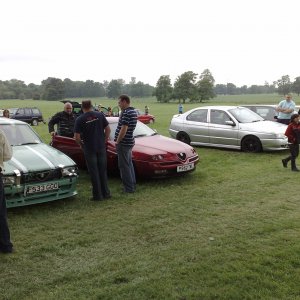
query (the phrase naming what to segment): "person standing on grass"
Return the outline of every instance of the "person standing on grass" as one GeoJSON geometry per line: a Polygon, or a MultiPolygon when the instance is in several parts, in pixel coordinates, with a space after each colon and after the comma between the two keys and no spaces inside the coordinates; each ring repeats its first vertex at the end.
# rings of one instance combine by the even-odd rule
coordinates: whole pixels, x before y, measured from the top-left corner
{"type": "Polygon", "coordinates": [[[94,111],[90,100],[82,101],[82,106],[83,114],[76,119],[75,126],[75,133],[74,137],[77,143],[82,147],[92,184],[92,192],[93,196],[92,201],[99,201],[105,199],[112,198],[108,187],[107,172],[107,164],[106,143],[108,140],[111,131],[107,120],[103,113],[94,111]]]}
{"type": "Polygon", "coordinates": [[[137,114],[133,107],[130,106],[130,98],[126,95],[121,95],[119,98],[118,104],[121,110],[121,113],[116,131],[114,140],[116,143],[116,147],[118,158],[118,164],[123,185],[123,191],[126,193],[135,193],[136,182],[135,173],[132,161],[132,149],[135,143],[135,140],[133,135],[137,122],[137,114]]]}
{"type": "Polygon", "coordinates": [[[287,168],[289,160],[290,162],[291,160],[291,170],[294,171],[299,172],[299,170],[296,166],[296,158],[298,157],[299,153],[300,132],[300,126],[299,121],[300,123],[300,115],[298,114],[293,114],[291,118],[290,122],[286,130],[285,134],[288,138],[290,153],[290,154],[287,158],[283,159],[282,160],[283,167],[287,168]]]}
{"type": "Polygon", "coordinates": [[[178,113],[181,114],[183,113],[183,105],[180,103],[179,102],[178,109],[178,113]]]}
{"type": "Polygon", "coordinates": [[[291,117],[295,110],[295,104],[293,100],[292,101],[292,96],[291,94],[287,94],[285,99],[281,101],[280,102],[276,108],[277,113],[278,111],[278,115],[277,122],[279,122],[287,125],[290,123],[291,117]]]}
{"type": "Polygon", "coordinates": [[[7,220],[7,213],[5,196],[4,192],[3,177],[2,171],[4,170],[4,161],[9,161],[12,157],[12,149],[4,133],[0,129],[0,253],[11,253],[13,250],[13,245],[10,239],[10,233],[7,220]]]}

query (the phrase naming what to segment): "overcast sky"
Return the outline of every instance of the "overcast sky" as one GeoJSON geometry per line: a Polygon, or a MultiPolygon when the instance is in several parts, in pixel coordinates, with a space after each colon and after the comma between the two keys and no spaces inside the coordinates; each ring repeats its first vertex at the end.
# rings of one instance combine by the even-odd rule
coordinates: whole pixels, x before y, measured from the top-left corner
{"type": "Polygon", "coordinates": [[[133,76],[138,81],[155,85],[161,75],[170,75],[172,82],[185,71],[192,71],[199,74],[209,68],[217,83],[233,83],[239,86],[256,84],[263,85],[266,81],[270,83],[288,74],[292,80],[300,74],[300,41],[299,37],[300,21],[299,12],[300,4],[299,0],[150,0],[146,1],[138,0],[4,0],[1,4],[0,80],[20,79],[27,84],[32,83],[39,84],[48,77],[84,81],[89,79],[100,82],[107,80],[123,78],[128,83],[133,76]]]}

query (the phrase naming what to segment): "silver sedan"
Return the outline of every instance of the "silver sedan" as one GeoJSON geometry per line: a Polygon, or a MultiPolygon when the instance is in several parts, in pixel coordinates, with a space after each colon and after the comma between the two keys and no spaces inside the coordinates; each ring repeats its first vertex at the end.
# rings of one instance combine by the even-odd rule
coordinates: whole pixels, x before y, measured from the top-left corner
{"type": "Polygon", "coordinates": [[[256,152],[287,149],[288,143],[287,138],[284,134],[287,126],[283,124],[265,120],[260,116],[249,109],[244,107],[234,106],[207,106],[193,109],[183,114],[174,115],[170,123],[169,132],[172,137],[188,144],[194,145],[215,147],[237,149],[248,152],[256,152]]]}

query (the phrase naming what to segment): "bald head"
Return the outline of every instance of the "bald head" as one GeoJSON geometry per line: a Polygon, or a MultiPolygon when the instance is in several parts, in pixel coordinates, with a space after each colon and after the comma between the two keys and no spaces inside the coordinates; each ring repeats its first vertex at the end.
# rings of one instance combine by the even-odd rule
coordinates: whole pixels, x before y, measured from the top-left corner
{"type": "Polygon", "coordinates": [[[64,111],[69,114],[72,114],[72,104],[68,102],[64,104],[64,111]]]}

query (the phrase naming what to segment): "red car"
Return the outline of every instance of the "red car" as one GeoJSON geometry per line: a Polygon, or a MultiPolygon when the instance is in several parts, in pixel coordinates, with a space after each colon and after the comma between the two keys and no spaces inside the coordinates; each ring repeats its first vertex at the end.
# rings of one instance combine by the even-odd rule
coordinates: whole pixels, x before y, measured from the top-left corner
{"type": "MultiPolygon", "coordinates": [[[[135,140],[135,145],[133,149],[133,163],[137,177],[151,178],[170,177],[187,173],[195,170],[197,164],[199,160],[198,155],[194,148],[184,143],[158,134],[153,130],[139,121],[134,132],[135,140]]],[[[66,154],[74,160],[80,168],[85,168],[85,160],[82,150],[74,139],[57,135],[52,138],[51,144],[54,148],[58,149],[66,154]]],[[[118,121],[118,117],[109,117],[108,120],[111,130],[111,134],[110,139],[107,144],[107,153],[108,173],[118,173],[118,164],[115,143],[113,140],[115,131],[117,127],[118,121]]]]}
{"type": "Polygon", "coordinates": [[[137,119],[140,121],[145,124],[154,123],[155,119],[155,117],[154,116],[150,114],[146,114],[141,111],[142,110],[136,109],[135,110],[137,113],[137,119]]]}

